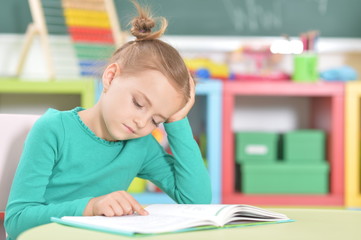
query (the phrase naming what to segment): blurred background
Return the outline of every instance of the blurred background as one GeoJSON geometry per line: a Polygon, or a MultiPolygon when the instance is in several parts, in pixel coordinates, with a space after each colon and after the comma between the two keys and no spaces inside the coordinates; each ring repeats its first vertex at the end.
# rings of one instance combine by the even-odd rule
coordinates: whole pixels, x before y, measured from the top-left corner
{"type": "MultiPolygon", "coordinates": [[[[187,65],[199,82],[197,89],[197,101],[189,116],[196,140],[199,144],[211,177],[214,203],[243,203],[270,206],[304,206],[361,208],[360,130],[361,62],[361,0],[257,0],[144,0],[139,3],[149,5],[154,15],[167,17],[169,24],[168,30],[162,39],[175,47],[182,55],[187,65]]],[[[79,106],[90,107],[95,103],[101,91],[100,75],[113,51],[123,43],[133,39],[127,32],[130,19],[135,15],[135,10],[129,0],[0,0],[0,113],[43,114],[49,107],[66,110],[79,106]]],[[[172,201],[153,185],[137,178],[129,189],[141,203],[168,202],[172,201]]],[[[169,152],[165,131],[160,127],[153,134],[169,152]]]]}

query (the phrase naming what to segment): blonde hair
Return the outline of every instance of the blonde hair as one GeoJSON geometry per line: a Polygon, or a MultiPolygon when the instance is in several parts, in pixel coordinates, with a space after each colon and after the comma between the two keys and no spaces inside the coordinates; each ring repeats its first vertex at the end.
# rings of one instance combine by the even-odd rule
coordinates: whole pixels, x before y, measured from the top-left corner
{"type": "Polygon", "coordinates": [[[116,50],[111,59],[111,63],[118,63],[123,69],[123,73],[134,73],[146,70],[155,70],[161,72],[175,87],[178,91],[184,95],[186,102],[190,96],[190,87],[189,82],[190,74],[182,58],[176,49],[170,45],[158,39],[158,38],[162,36],[168,25],[167,20],[163,17],[155,19],[151,16],[149,8],[140,6],[135,0],[131,0],[137,10],[138,14],[130,23],[132,27],[130,31],[137,39],[126,43],[116,50]],[[156,25],[156,20],[158,20],[160,27],[156,32],[152,30],[156,25]]]}

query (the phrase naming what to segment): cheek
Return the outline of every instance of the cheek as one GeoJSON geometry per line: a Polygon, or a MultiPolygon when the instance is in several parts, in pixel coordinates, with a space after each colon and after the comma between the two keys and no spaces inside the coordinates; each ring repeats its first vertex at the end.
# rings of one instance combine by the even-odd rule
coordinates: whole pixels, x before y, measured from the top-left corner
{"type": "Polygon", "coordinates": [[[145,136],[150,134],[157,128],[152,124],[150,123],[146,128],[142,129],[143,130],[139,133],[141,136],[145,136]]]}
{"type": "Polygon", "coordinates": [[[128,115],[134,111],[133,107],[129,99],[127,99],[118,95],[113,95],[108,97],[104,102],[103,107],[103,109],[106,109],[106,114],[107,112],[108,117],[119,118],[123,118],[123,117],[128,115]]]}

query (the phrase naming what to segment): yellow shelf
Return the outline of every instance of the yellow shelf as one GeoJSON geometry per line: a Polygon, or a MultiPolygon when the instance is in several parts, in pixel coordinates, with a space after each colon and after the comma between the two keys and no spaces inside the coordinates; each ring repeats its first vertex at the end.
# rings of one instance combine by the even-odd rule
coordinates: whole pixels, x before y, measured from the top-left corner
{"type": "Polygon", "coordinates": [[[346,87],[345,112],[345,203],[347,207],[361,207],[361,176],[360,161],[361,163],[360,154],[361,148],[360,137],[361,125],[360,121],[361,107],[361,81],[347,83],[346,87]]]}

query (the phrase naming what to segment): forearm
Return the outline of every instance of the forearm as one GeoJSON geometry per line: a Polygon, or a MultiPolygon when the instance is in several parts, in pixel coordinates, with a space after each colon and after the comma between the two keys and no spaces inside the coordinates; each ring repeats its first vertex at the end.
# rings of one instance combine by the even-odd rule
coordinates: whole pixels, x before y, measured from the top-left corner
{"type": "Polygon", "coordinates": [[[174,148],[173,155],[175,159],[174,164],[174,199],[179,203],[190,203],[194,204],[211,203],[211,193],[210,180],[208,172],[203,162],[203,160],[200,154],[199,155],[194,153],[184,154],[187,152],[177,152],[174,148]]]}
{"type": "Polygon", "coordinates": [[[165,127],[168,134],[168,139],[174,159],[174,193],[173,191],[174,199],[179,203],[211,203],[211,191],[209,174],[204,164],[202,156],[198,146],[194,138],[187,117],[176,124],[167,124],[165,127]]]}

